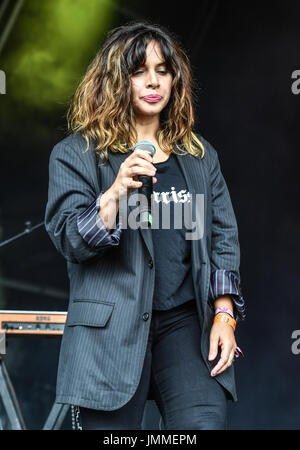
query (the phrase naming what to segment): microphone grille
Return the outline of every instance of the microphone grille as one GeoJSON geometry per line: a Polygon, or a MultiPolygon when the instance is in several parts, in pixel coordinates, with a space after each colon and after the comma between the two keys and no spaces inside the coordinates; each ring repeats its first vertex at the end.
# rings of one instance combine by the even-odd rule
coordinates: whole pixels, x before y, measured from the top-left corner
{"type": "Polygon", "coordinates": [[[152,156],[154,155],[156,151],[155,147],[151,142],[146,140],[141,140],[143,141],[140,141],[134,146],[133,151],[137,150],[135,149],[140,149],[145,151],[151,155],[152,156]]]}

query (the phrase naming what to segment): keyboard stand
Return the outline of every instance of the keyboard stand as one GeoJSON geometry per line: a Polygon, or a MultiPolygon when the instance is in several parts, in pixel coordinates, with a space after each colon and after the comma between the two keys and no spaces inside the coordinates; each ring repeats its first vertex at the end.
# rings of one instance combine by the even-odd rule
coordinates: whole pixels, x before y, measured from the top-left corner
{"type": "Polygon", "coordinates": [[[59,430],[64,421],[64,420],[69,409],[69,405],[65,404],[62,404],[54,403],[46,421],[43,427],[43,430],[59,430]]]}
{"type": "MultiPolygon", "coordinates": [[[[3,359],[3,355],[0,354],[0,399],[1,399],[9,421],[12,430],[26,430],[26,426],[13,386],[10,379],[3,359]]],[[[0,416],[0,428],[3,429],[1,415],[0,416]]]]}

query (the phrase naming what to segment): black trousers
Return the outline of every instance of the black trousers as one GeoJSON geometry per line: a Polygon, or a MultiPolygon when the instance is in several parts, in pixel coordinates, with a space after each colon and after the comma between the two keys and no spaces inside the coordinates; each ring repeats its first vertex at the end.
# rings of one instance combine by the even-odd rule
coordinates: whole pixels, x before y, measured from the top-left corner
{"type": "Polygon", "coordinates": [[[80,421],[83,429],[98,429],[109,430],[131,429],[140,430],[150,385],[153,392],[156,403],[162,417],[165,429],[170,430],[214,430],[227,428],[227,409],[228,397],[225,390],[209,372],[203,360],[200,349],[200,343],[201,333],[195,301],[193,300],[166,311],[153,310],[148,344],[141,377],[137,390],[129,402],[119,409],[111,411],[96,410],[80,407],[80,421]]]}

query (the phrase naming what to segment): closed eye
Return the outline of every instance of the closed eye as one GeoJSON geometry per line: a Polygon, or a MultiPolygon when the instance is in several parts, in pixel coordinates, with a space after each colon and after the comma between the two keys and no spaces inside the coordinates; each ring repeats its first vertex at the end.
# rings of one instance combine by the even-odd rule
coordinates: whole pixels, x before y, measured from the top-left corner
{"type": "MultiPolygon", "coordinates": [[[[135,75],[139,75],[144,73],[144,70],[139,70],[133,73],[134,77],[135,75]]],[[[157,72],[162,75],[164,75],[168,73],[168,71],[166,70],[158,70],[157,72]]]]}

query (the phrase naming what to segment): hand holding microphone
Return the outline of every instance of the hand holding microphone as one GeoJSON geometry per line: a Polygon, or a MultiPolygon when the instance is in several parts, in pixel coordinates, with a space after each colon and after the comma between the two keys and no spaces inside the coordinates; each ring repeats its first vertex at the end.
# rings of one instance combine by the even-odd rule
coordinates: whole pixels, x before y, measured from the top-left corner
{"type": "Polygon", "coordinates": [[[152,157],[155,153],[155,149],[154,145],[147,141],[140,141],[135,145],[134,150],[121,165],[117,176],[113,184],[110,189],[114,194],[116,200],[121,200],[129,196],[135,189],[139,189],[140,193],[144,193],[143,190],[149,191],[149,183],[152,188],[152,183],[157,183],[157,178],[155,177],[156,169],[152,163],[152,157]]]}
{"type": "Polygon", "coordinates": [[[132,153],[121,165],[115,181],[109,190],[118,206],[120,201],[129,196],[135,189],[139,189],[140,199],[140,210],[139,208],[140,217],[139,221],[142,227],[147,226],[152,224],[151,207],[151,197],[153,190],[153,183],[157,183],[157,178],[155,177],[156,169],[152,163],[153,159],[152,157],[156,151],[154,146],[151,142],[142,140],[138,142],[135,146],[132,153]]]}

